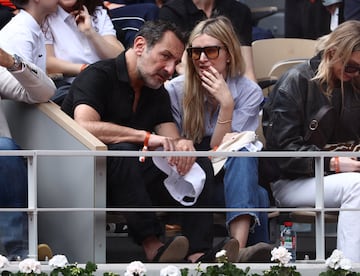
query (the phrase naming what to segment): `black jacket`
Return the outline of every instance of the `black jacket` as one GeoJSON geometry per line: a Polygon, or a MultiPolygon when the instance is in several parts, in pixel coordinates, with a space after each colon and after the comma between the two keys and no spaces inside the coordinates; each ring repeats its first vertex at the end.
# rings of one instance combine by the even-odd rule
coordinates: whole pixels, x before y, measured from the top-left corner
{"type": "MultiPolygon", "coordinates": [[[[360,131],[360,94],[355,92],[350,82],[344,84],[344,95],[342,95],[340,88],[334,88],[333,95],[330,100],[325,96],[321,89],[318,81],[312,80],[320,62],[321,56],[319,55],[302,64],[291,69],[281,77],[277,83],[264,106],[263,124],[264,134],[266,138],[266,146],[267,150],[280,151],[318,151],[322,150],[325,144],[329,144],[353,141],[358,142],[360,131]]],[[[279,158],[277,162],[279,166],[281,178],[289,178],[291,179],[303,176],[314,176],[314,158],[279,158]]],[[[329,173],[329,158],[325,158],[325,173],[329,173]]]]}

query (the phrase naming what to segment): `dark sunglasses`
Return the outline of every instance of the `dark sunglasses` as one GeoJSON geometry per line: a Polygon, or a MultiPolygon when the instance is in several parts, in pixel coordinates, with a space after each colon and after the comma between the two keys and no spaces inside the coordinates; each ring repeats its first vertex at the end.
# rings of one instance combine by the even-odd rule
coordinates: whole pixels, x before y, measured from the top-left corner
{"type": "Polygon", "coordinates": [[[358,72],[360,73],[360,67],[358,66],[348,64],[344,66],[344,72],[352,74],[358,72]]]}
{"type": "Polygon", "coordinates": [[[204,52],[207,58],[210,59],[214,59],[218,58],[220,49],[226,49],[226,47],[222,46],[208,46],[206,47],[191,47],[187,48],[187,50],[188,56],[194,60],[199,60],[202,52],[204,52]]]}

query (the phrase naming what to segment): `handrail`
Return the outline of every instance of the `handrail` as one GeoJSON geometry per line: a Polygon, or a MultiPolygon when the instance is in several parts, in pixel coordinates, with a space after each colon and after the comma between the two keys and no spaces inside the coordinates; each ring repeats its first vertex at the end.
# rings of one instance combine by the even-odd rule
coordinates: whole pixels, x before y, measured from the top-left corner
{"type": "Polygon", "coordinates": [[[28,158],[28,185],[29,189],[28,208],[0,208],[0,211],[25,211],[29,213],[29,255],[37,257],[37,214],[40,212],[83,212],[87,211],[96,212],[116,211],[127,212],[152,212],[157,211],[176,212],[180,211],[185,212],[189,212],[193,211],[200,212],[250,211],[271,212],[311,211],[315,212],[316,256],[316,261],[324,261],[325,257],[325,220],[324,213],[331,211],[360,211],[360,209],[354,208],[328,208],[324,207],[323,173],[325,157],[340,156],[355,157],[359,157],[360,153],[354,152],[329,152],[325,151],[309,152],[280,151],[248,152],[215,152],[211,151],[177,152],[151,151],[146,152],[134,151],[96,151],[74,150],[16,150],[12,151],[0,151],[0,156],[23,156],[28,158]],[[250,157],[311,157],[315,158],[316,195],[315,207],[301,208],[187,208],[94,208],[51,208],[37,207],[37,196],[36,192],[37,180],[37,159],[42,156],[118,156],[133,157],[144,156],[148,157],[155,156],[199,156],[206,157],[217,156],[250,157]]]}

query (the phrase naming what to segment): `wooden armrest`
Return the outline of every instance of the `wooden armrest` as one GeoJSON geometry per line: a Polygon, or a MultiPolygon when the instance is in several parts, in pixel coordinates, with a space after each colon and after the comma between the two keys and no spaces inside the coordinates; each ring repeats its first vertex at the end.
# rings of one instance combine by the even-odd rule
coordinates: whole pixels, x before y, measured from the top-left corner
{"type": "Polygon", "coordinates": [[[62,111],[58,105],[52,102],[45,103],[41,103],[37,105],[39,109],[63,128],[77,139],[91,150],[107,150],[107,146],[97,138],[81,126],[70,117],[66,113],[62,111]]]}

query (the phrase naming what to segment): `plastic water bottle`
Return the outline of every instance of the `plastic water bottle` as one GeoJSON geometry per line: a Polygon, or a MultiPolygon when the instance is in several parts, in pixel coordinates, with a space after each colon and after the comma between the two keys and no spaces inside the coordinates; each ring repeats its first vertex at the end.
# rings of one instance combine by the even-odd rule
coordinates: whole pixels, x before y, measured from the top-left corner
{"type": "Polygon", "coordinates": [[[290,262],[295,262],[296,260],[296,232],[292,229],[293,223],[288,221],[287,221],[285,222],[284,223],[284,227],[280,234],[280,245],[286,248],[291,254],[291,258],[290,262]]]}

